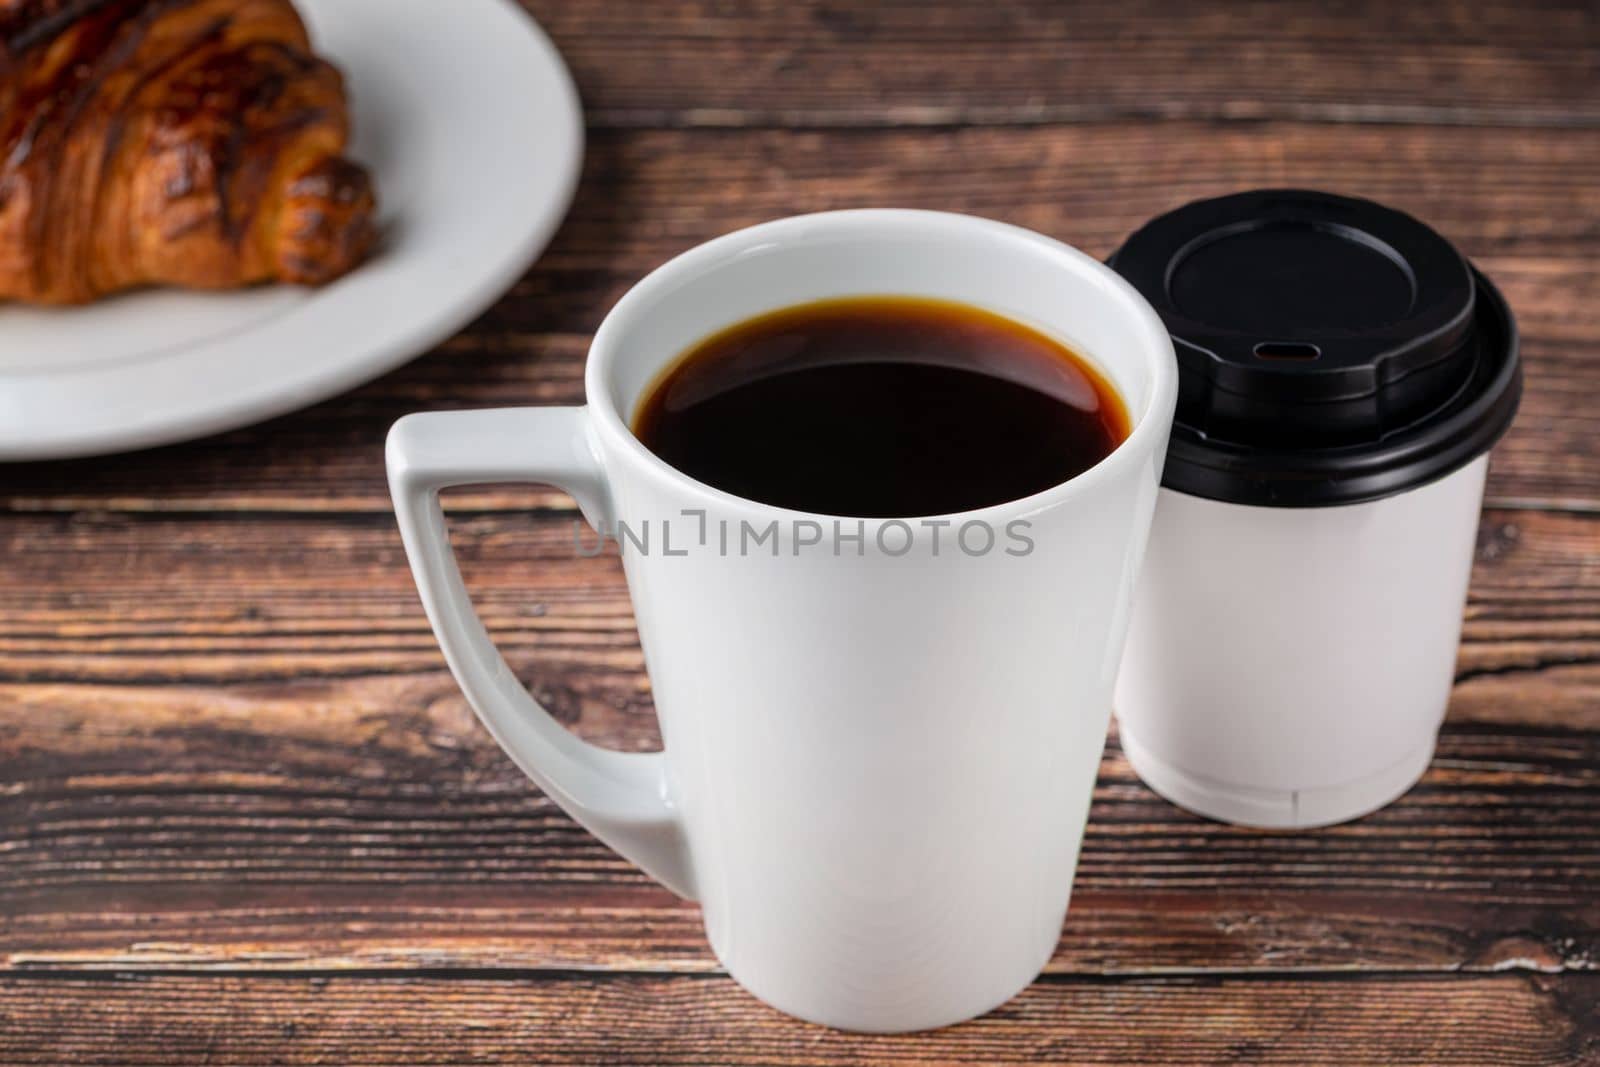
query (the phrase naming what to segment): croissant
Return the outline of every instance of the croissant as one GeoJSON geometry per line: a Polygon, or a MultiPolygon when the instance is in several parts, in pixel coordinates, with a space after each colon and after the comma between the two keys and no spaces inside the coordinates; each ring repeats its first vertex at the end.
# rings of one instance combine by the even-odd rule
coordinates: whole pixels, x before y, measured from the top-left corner
{"type": "Polygon", "coordinates": [[[272,280],[319,286],[356,268],[374,246],[376,198],[370,174],[344,156],[351,124],[339,70],[314,55],[305,26],[289,0],[0,0],[0,298],[43,304],[81,304],[120,290],[155,285],[224,290],[272,280]]]}

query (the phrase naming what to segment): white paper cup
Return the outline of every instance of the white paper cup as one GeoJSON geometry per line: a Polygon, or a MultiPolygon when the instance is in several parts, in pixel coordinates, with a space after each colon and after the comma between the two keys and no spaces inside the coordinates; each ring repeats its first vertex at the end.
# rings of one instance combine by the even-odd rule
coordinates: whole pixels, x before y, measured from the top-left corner
{"type": "Polygon", "coordinates": [[[1157,792],[1184,808],[1219,820],[1258,827],[1314,827],[1345,821],[1381,808],[1411,788],[1429,766],[1451,689],[1487,464],[1486,456],[1438,482],[1382,501],[1325,509],[1275,509],[1229,504],[1162,490],[1116,699],[1122,747],[1138,775],[1157,792]]]}
{"type": "Polygon", "coordinates": [[[1521,391],[1514,320],[1493,287],[1421,222],[1366,202],[1309,193],[1252,193],[1182,208],[1135,235],[1113,261],[1151,300],[1175,335],[1181,367],[1180,411],[1116,693],[1121,743],[1135,771],[1153,790],[1188,810],[1225,822],[1269,828],[1319,827],[1366,815],[1408,791],[1428,768],[1451,692],[1490,447],[1510,423],[1521,391]],[[1183,277],[1191,256],[1211,278],[1183,277]],[[1365,286],[1356,298],[1338,286],[1365,286]]]}

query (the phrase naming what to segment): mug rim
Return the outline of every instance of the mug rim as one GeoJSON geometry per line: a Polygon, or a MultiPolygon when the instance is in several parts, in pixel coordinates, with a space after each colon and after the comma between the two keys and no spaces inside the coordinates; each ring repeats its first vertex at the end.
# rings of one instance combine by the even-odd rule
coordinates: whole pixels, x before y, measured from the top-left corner
{"type": "MultiPolygon", "coordinates": [[[[655,481],[676,491],[701,496],[721,510],[755,514],[769,519],[847,521],[874,529],[888,523],[946,520],[953,524],[1021,517],[1054,508],[1120,475],[1165,441],[1169,428],[1158,415],[1175,410],[1178,381],[1176,354],[1168,330],[1145,298],[1114,270],[1071,245],[1020,226],[969,214],[920,209],[862,208],[794,215],[736,230],[700,244],[659,265],[623,295],[606,316],[592,339],[585,371],[585,398],[594,425],[655,481]],[[836,233],[884,223],[925,228],[938,227],[1029,245],[1054,257],[1062,269],[1090,277],[1113,292],[1144,343],[1139,346],[1150,374],[1150,388],[1142,411],[1129,413],[1134,424],[1127,438],[1103,460],[1072,478],[1016,500],[958,512],[884,517],[848,516],[798,510],[762,502],[722,490],[682,472],[655,454],[641,441],[613,403],[610,387],[617,338],[663,291],[709,265],[813,233],[822,225],[836,233]]],[[[972,305],[1011,318],[1009,313],[972,300],[972,305]]]]}

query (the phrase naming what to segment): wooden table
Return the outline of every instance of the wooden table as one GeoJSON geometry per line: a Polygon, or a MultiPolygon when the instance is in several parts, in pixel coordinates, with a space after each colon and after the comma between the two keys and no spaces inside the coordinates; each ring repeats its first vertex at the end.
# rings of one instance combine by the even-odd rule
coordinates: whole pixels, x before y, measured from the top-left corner
{"type": "MultiPolygon", "coordinates": [[[[399,372],[312,410],[208,441],[136,455],[0,471],[0,1063],[1135,1063],[1600,1064],[1600,36],[1593,2],[1298,4],[801,2],[655,4],[540,0],[531,5],[566,53],[585,96],[592,130],[584,182],[569,220],[540,265],[468,332],[399,372]],[[381,471],[382,434],[394,417],[420,408],[577,402],[588,336],[617,296],[654,265],[715,233],[792,212],[890,203],[971,211],[1031,226],[1103,255],[1141,220],[1193,198],[1254,186],[1296,184],[1369,195],[1419,214],[1455,240],[1505,288],[1523,323],[1529,380],[1521,420],[1495,456],[1454,700],[1433,770],[1401,803],[1351,826],[1304,834],[1248,832],[1185,816],[1141,787],[1112,741],[1106,753],[1070,916],[1049,971],[1031,991],[981,1021],[935,1034],[872,1040],[797,1023],[761,1006],[717,970],[696,913],[598,845],[528,784],[475,723],[443,666],[407,574],[381,471]]],[[[452,516],[469,582],[514,666],[579,734],[625,749],[656,744],[650,696],[617,560],[571,558],[568,499],[521,489],[457,495],[452,516]]]]}

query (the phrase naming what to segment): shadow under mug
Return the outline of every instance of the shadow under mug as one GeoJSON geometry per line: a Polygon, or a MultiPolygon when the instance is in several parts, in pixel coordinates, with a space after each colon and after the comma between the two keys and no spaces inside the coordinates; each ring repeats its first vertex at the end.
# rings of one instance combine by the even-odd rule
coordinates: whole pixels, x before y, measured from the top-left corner
{"type": "Polygon", "coordinates": [[[482,721],[520,767],[581,824],[675,892],[700,901],[710,944],[730,975],[758,997],[793,1015],[840,1028],[881,1033],[935,1028],[983,1014],[1029,985],[1049,959],[1059,938],[1103,746],[1136,574],[1150,527],[1176,396],[1176,365],[1167,330],[1136,291],[1092,257],[1027,230],[968,216],[908,210],[856,210],[790,218],[734,233],[690,251],[652,273],[620,301],[595,336],[586,371],[587,406],[421,414],[401,419],[388,438],[388,470],[399,522],[422,600],[451,669],[482,721]],[[629,430],[630,414],[664,367],[704,336],[760,313],[821,298],[898,293],[965,302],[1011,317],[1064,340],[1099,366],[1127,402],[1134,430],[1113,455],[1073,480],[1014,503],[930,519],[862,520],[794,512],[734,497],[682,475],[645,449],[629,430]],[[547,483],[573,495],[591,524],[614,535],[628,528],[622,554],[665,746],[660,754],[623,754],[595,747],[568,733],[536,703],[502,659],[473,610],[450,549],[437,494],[449,486],[507,482],[547,483]]]}

